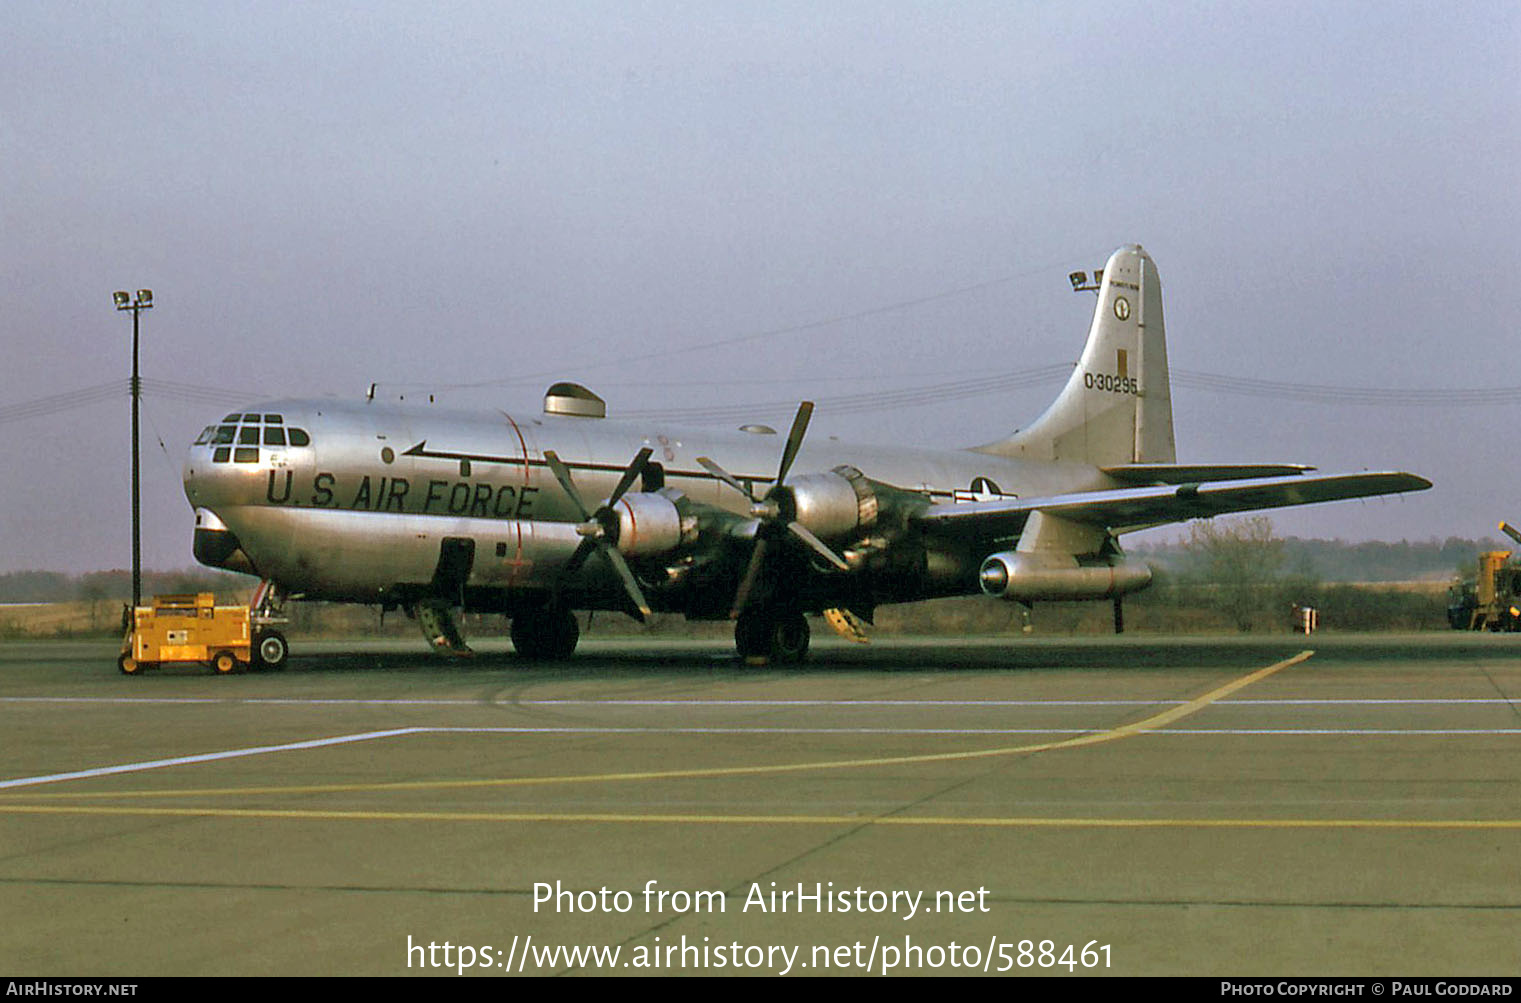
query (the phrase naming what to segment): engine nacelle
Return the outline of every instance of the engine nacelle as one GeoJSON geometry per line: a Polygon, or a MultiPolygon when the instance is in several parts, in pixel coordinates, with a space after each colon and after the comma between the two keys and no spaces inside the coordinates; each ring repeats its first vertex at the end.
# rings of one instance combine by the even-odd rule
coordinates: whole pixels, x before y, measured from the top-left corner
{"type": "Polygon", "coordinates": [[[627,557],[647,557],[669,554],[696,537],[696,518],[684,516],[678,504],[685,497],[676,491],[664,491],[659,493],[639,492],[625,494],[618,502],[614,510],[618,520],[616,547],[627,557]]]}
{"type": "Polygon", "coordinates": [[[788,514],[821,538],[839,537],[874,525],[878,512],[878,502],[871,484],[858,469],[842,465],[827,473],[802,475],[788,480],[784,489],[790,496],[794,512],[788,514]]]}
{"type": "Polygon", "coordinates": [[[1073,558],[1062,559],[1026,553],[1004,552],[991,555],[983,562],[979,574],[979,582],[984,593],[1001,599],[1022,601],[1045,600],[1083,600],[1111,598],[1144,588],[1152,581],[1150,566],[1120,557],[1109,563],[1082,565],[1073,558]]]}

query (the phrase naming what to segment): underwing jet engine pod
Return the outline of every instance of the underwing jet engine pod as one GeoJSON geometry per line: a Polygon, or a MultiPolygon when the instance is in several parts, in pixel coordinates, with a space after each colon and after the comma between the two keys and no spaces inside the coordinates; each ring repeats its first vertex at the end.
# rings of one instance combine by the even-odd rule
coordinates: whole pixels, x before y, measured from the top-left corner
{"type": "Polygon", "coordinates": [[[194,553],[202,563],[256,574],[280,595],[296,599],[366,603],[418,612],[427,637],[442,650],[467,651],[458,627],[459,611],[506,614],[517,651],[526,657],[564,658],[578,643],[577,610],[678,613],[695,620],[734,619],[737,649],[748,658],[797,661],[808,648],[808,615],[824,614],[833,625],[869,623],[880,605],[982,593],[1016,601],[1113,600],[1134,591],[1150,582],[1149,569],[1126,558],[1117,540],[1132,530],[1220,514],[1420,490],[1431,484],[1408,472],[1321,474],[1295,464],[1179,464],[1176,457],[1160,282],[1148,253],[1131,245],[1114,252],[1103,270],[1086,345],[1064,389],[1035,422],[1005,438],[971,449],[931,450],[902,445],[850,446],[825,435],[805,440],[813,405],[804,401],[780,450],[759,425],[726,432],[610,418],[601,397],[575,384],[554,384],[541,414],[515,417],[501,410],[470,412],[374,400],[282,400],[241,408],[206,428],[187,455],[183,485],[197,516],[194,553]]]}
{"type": "Polygon", "coordinates": [[[983,593],[1000,598],[1028,602],[1035,600],[1089,600],[1112,599],[1148,586],[1153,575],[1146,564],[1130,562],[1120,551],[1114,540],[1103,532],[1037,511],[1031,516],[1020,538],[1018,551],[994,553],[983,562],[978,575],[983,593]]]}
{"type": "Polygon", "coordinates": [[[1153,576],[1149,566],[1127,559],[1114,538],[1094,529],[1037,511],[1031,517],[1019,539],[1019,550],[993,554],[984,561],[979,571],[979,584],[986,595],[1031,605],[1034,600],[1112,600],[1115,632],[1123,633],[1122,596],[1149,586],[1153,576]]]}
{"type": "Polygon", "coordinates": [[[1144,588],[1150,584],[1153,574],[1147,565],[1126,559],[1115,562],[1081,563],[1076,557],[1055,555],[1046,556],[1004,552],[990,556],[985,560],[979,573],[979,581],[985,594],[999,598],[1027,602],[1038,600],[1095,600],[1115,598],[1144,588]]]}

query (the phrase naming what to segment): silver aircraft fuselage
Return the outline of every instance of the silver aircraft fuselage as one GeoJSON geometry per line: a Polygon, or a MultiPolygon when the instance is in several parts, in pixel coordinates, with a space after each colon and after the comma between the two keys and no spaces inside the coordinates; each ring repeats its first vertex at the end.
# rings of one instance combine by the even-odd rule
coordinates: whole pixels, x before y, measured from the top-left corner
{"type": "MultiPolygon", "coordinates": [[[[189,452],[184,469],[185,492],[197,515],[197,555],[204,562],[253,572],[307,598],[370,603],[391,601],[399,586],[425,586],[436,573],[442,539],[476,540],[469,586],[531,594],[562,586],[559,572],[578,544],[579,514],[546,465],[544,453],[552,450],[568,465],[584,498],[605,497],[640,447],[651,447],[665,484],[698,503],[747,517],[751,502],[696,463],[697,456],[711,456],[762,495],[774,480],[783,437],[762,432],[701,430],[604,418],[455,411],[438,407],[330,400],[279,400],[248,407],[209,429],[189,452]],[[247,559],[248,567],[217,554],[210,538],[224,531],[247,559]],[[307,445],[266,444],[271,429],[305,431],[307,445]]],[[[845,464],[930,502],[1105,490],[1119,484],[1090,465],[1009,459],[977,452],[847,444],[824,438],[804,443],[794,469],[821,472],[845,464]]],[[[977,592],[977,567],[991,545],[946,544],[927,553],[920,582],[899,582],[893,593],[898,601],[977,592]]],[[[593,561],[570,583],[584,608],[619,608],[622,592],[593,561]]]]}

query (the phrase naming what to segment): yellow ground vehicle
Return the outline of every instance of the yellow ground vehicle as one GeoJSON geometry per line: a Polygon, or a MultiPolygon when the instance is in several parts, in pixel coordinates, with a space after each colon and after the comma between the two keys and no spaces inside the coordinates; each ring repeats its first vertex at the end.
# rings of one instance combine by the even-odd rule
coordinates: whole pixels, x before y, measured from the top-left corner
{"type": "MultiPolygon", "coordinates": [[[[1521,561],[1507,551],[1487,551],[1479,554],[1477,575],[1474,581],[1456,581],[1449,590],[1448,619],[1453,629],[1482,630],[1513,632],[1521,631],[1521,561]]],[[[1499,529],[1521,544],[1521,531],[1502,521],[1499,529]]]]}
{"type": "Polygon", "coordinates": [[[249,607],[245,605],[218,606],[212,593],[155,596],[150,605],[126,609],[128,621],[117,666],[125,674],[133,674],[164,663],[203,662],[224,675],[251,664],[253,659],[249,607]]]}

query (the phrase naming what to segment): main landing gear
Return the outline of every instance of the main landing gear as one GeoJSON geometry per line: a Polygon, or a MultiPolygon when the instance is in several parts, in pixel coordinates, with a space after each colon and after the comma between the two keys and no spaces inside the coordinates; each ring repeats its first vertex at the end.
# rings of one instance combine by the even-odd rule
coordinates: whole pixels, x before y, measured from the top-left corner
{"type": "Polygon", "coordinates": [[[763,664],[770,662],[793,664],[803,661],[809,647],[810,629],[803,613],[792,610],[767,609],[759,606],[749,606],[741,612],[735,624],[735,641],[740,657],[750,664],[763,664]]]}
{"type": "Polygon", "coordinates": [[[579,639],[579,625],[573,613],[563,608],[545,607],[521,611],[512,617],[510,635],[516,652],[524,658],[540,660],[564,660],[572,655],[579,639]]]}

